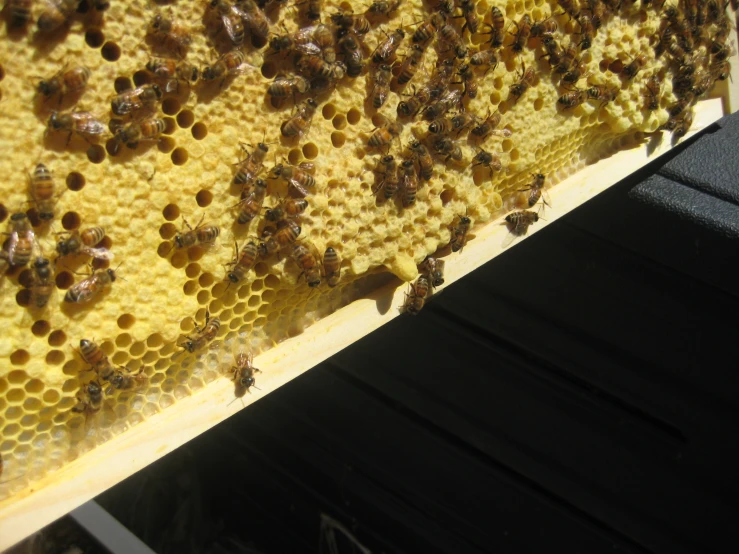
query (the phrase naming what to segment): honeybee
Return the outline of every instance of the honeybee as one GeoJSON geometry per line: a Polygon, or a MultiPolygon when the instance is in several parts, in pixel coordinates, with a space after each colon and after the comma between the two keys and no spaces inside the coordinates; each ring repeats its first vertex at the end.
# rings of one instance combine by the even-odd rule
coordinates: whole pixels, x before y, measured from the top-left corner
{"type": "MultiPolygon", "coordinates": [[[[263,171],[264,165],[264,160],[269,150],[268,144],[260,142],[254,150],[243,160],[237,162],[238,170],[234,177],[233,182],[235,184],[244,186],[249,184],[254,179],[263,171]]],[[[242,149],[246,151],[243,145],[242,149]]]]}
{"type": "Polygon", "coordinates": [[[405,32],[400,27],[388,35],[384,42],[380,43],[373,53],[372,60],[375,64],[389,64],[393,62],[395,58],[395,53],[405,37],[405,32]]]}
{"type": "Polygon", "coordinates": [[[56,246],[56,251],[60,257],[83,253],[98,259],[109,260],[113,259],[113,253],[105,248],[94,248],[94,246],[100,243],[105,236],[105,230],[101,227],[92,227],[80,232],[76,231],[72,232],[68,238],[59,241],[56,246]]]}
{"type": "Polygon", "coordinates": [[[151,21],[147,29],[147,35],[154,43],[159,45],[163,48],[177,53],[181,57],[187,51],[192,42],[192,38],[190,34],[190,30],[158,12],[151,21]]]}
{"type": "Polygon", "coordinates": [[[414,155],[415,160],[418,164],[419,168],[419,174],[422,180],[430,181],[433,175],[434,164],[433,160],[427,148],[423,144],[415,140],[410,144],[410,148],[414,155]]]}
{"type": "Polygon", "coordinates": [[[542,40],[542,44],[547,53],[541,57],[547,58],[549,63],[552,68],[556,67],[561,61],[565,54],[564,52],[552,35],[546,34],[542,40]]]}
{"type": "Polygon", "coordinates": [[[586,0],[595,31],[599,29],[608,15],[609,9],[606,5],[606,3],[599,0],[586,0]]]}
{"type": "Polygon", "coordinates": [[[398,117],[408,117],[415,116],[421,109],[431,98],[431,89],[428,85],[424,85],[417,90],[414,89],[414,95],[407,101],[403,101],[399,102],[396,111],[398,117]]]}
{"type": "Polygon", "coordinates": [[[207,82],[221,78],[220,88],[227,78],[236,76],[244,73],[250,68],[254,69],[254,66],[245,62],[245,54],[239,50],[233,50],[224,54],[218,59],[214,65],[206,67],[202,72],[202,79],[207,82]]]}
{"type": "Polygon", "coordinates": [[[406,158],[398,169],[398,174],[402,196],[402,204],[404,208],[411,207],[415,202],[418,189],[418,181],[413,160],[406,158]]]}
{"type": "Polygon", "coordinates": [[[340,280],[341,272],[341,260],[334,248],[329,246],[325,250],[323,258],[323,266],[327,284],[331,287],[337,286],[340,280]]]}
{"type": "Polygon", "coordinates": [[[646,109],[652,111],[659,109],[659,104],[661,92],[661,84],[662,82],[659,76],[655,74],[648,79],[645,86],[646,94],[644,96],[646,100],[645,105],[646,109]]]}
{"type": "Polygon", "coordinates": [[[450,138],[445,136],[440,136],[435,139],[433,143],[433,149],[437,154],[446,156],[445,161],[452,159],[456,161],[461,161],[463,157],[463,153],[461,147],[454,141],[450,138]]]}
{"type": "Polygon", "coordinates": [[[270,236],[265,237],[258,246],[259,253],[263,257],[270,255],[294,243],[297,239],[301,232],[301,228],[293,219],[286,219],[278,222],[278,228],[275,233],[270,236]]]}
{"type": "Polygon", "coordinates": [[[31,295],[30,298],[31,305],[39,309],[46,306],[53,292],[55,285],[51,269],[49,259],[42,257],[37,257],[34,262],[33,267],[33,271],[30,288],[31,295]]]}
{"type": "Polygon", "coordinates": [[[452,117],[450,121],[451,121],[453,131],[456,131],[458,137],[462,132],[471,127],[480,121],[477,116],[467,112],[462,112],[452,117]]]}
{"type": "Polygon", "coordinates": [[[104,124],[92,114],[88,112],[76,112],[60,113],[52,111],[47,124],[47,133],[51,131],[56,132],[68,132],[67,145],[71,140],[72,135],[76,134],[82,137],[85,141],[90,142],[106,132],[106,128],[104,124]]]}
{"type": "Polygon", "coordinates": [[[464,41],[453,25],[446,23],[438,31],[439,38],[449,46],[449,50],[453,51],[456,57],[461,59],[467,56],[468,49],[464,41]]]}
{"type": "Polygon", "coordinates": [[[438,287],[444,284],[444,273],[445,261],[429,256],[420,264],[420,269],[427,277],[432,287],[438,287]]]}
{"type": "Polygon", "coordinates": [[[86,417],[96,413],[102,409],[103,399],[103,389],[99,382],[92,381],[81,387],[76,396],[78,402],[71,410],[76,413],[84,413],[86,417]]]}
{"type": "Polygon", "coordinates": [[[479,67],[485,66],[486,68],[485,75],[492,67],[493,71],[498,65],[498,59],[493,49],[485,49],[477,52],[470,57],[470,64],[479,67]]]}
{"type": "Polygon", "coordinates": [[[239,249],[236,241],[234,241],[235,257],[233,261],[226,264],[232,268],[227,272],[227,277],[230,282],[235,284],[244,279],[246,275],[255,265],[259,254],[257,244],[253,241],[247,242],[242,248],[241,253],[239,253],[239,249]]]}
{"type": "Polygon", "coordinates": [[[84,362],[91,366],[91,370],[101,375],[108,376],[112,371],[112,366],[107,356],[93,340],[83,339],[80,342],[80,346],[79,353],[84,362]]]}
{"type": "MultiPolygon", "coordinates": [[[[567,62],[567,68],[565,71],[562,80],[566,83],[574,85],[582,78],[586,76],[587,64],[582,57],[575,56],[572,60],[567,62]]],[[[565,54],[566,58],[569,54],[565,54]]]]}
{"type": "Polygon", "coordinates": [[[491,10],[491,16],[492,24],[489,33],[492,36],[489,42],[494,49],[502,46],[504,38],[505,19],[503,13],[497,6],[493,6],[491,10]]]}
{"type": "Polygon", "coordinates": [[[435,33],[439,29],[445,24],[445,17],[441,14],[437,13],[433,13],[428,19],[421,23],[412,36],[412,42],[415,44],[419,44],[426,43],[435,33]]]}
{"type": "Polygon", "coordinates": [[[197,226],[193,229],[183,217],[183,222],[189,231],[185,232],[179,231],[174,238],[174,245],[177,249],[188,248],[196,245],[205,244],[213,244],[220,234],[220,227],[213,225],[202,225],[204,214],[197,226]]]}
{"type": "Polygon", "coordinates": [[[423,116],[425,120],[430,121],[440,118],[453,108],[461,105],[462,91],[454,89],[444,92],[442,96],[435,102],[426,107],[423,112],[423,116]]]}
{"type": "Polygon", "coordinates": [[[474,157],[472,163],[473,166],[477,166],[481,165],[485,166],[489,168],[491,173],[491,178],[493,173],[502,170],[502,163],[499,157],[485,150],[481,149],[474,157]]]}
{"type": "Polygon", "coordinates": [[[267,209],[265,213],[265,218],[267,221],[276,222],[289,217],[297,217],[304,213],[308,207],[308,201],[303,198],[289,198],[281,202],[277,207],[267,209]]]}
{"type": "Polygon", "coordinates": [[[370,6],[366,12],[374,15],[378,15],[389,16],[389,14],[397,10],[401,4],[403,0],[375,0],[370,6]]]}
{"type": "Polygon", "coordinates": [[[580,28],[581,41],[578,43],[582,51],[590,48],[592,44],[593,36],[595,32],[595,27],[593,21],[592,14],[585,12],[581,12],[576,18],[580,28]]]}
{"type": "Polygon", "coordinates": [[[318,256],[314,253],[315,248],[311,243],[311,249],[302,244],[294,244],[292,250],[292,258],[301,270],[299,278],[304,275],[307,283],[309,287],[314,288],[319,286],[321,282],[321,273],[319,260],[318,256]]]}
{"type": "Polygon", "coordinates": [[[30,179],[30,195],[36,205],[39,218],[43,221],[50,221],[54,216],[54,208],[55,204],[54,195],[54,180],[51,172],[43,163],[38,163],[33,172],[30,179]]]}
{"type": "Polygon", "coordinates": [[[312,99],[308,99],[298,106],[294,115],[282,123],[281,128],[282,135],[286,137],[301,137],[309,131],[313,117],[317,109],[317,103],[312,99]]]}
{"type": "Polygon", "coordinates": [[[675,118],[682,113],[691,105],[693,101],[693,97],[692,93],[688,92],[681,98],[679,98],[677,102],[669,106],[667,110],[671,117],[675,118]]]}
{"type": "Polygon", "coordinates": [[[237,205],[239,208],[237,219],[238,224],[248,224],[261,213],[262,208],[267,190],[267,182],[260,178],[257,178],[251,191],[243,191],[241,201],[237,205]]]}
{"type": "Polygon", "coordinates": [[[9,222],[10,236],[10,240],[7,251],[8,259],[9,263],[14,266],[22,266],[26,265],[30,262],[34,248],[35,236],[30,223],[26,214],[22,212],[12,214],[9,222]]]}
{"type": "Polygon", "coordinates": [[[370,23],[365,16],[361,14],[357,15],[344,10],[340,10],[331,16],[332,22],[341,29],[353,31],[356,34],[361,36],[366,34],[370,31],[371,27],[370,23]]]}
{"type": "Polygon", "coordinates": [[[148,84],[135,89],[129,90],[115,96],[111,100],[111,111],[116,115],[123,116],[136,111],[145,110],[151,110],[155,108],[157,102],[161,99],[163,94],[160,88],[157,84],[148,84]]]}
{"type": "Polygon", "coordinates": [[[614,100],[616,98],[618,91],[617,89],[610,90],[604,85],[592,85],[587,88],[587,95],[589,99],[598,100],[602,101],[600,107],[602,107],[609,102],[614,100]]]}
{"type": "Polygon", "coordinates": [[[95,271],[88,277],[70,287],[64,297],[64,301],[70,303],[82,303],[90,301],[93,297],[99,294],[109,285],[117,279],[117,275],[113,269],[101,269],[95,271]]]}
{"type": "Polygon", "coordinates": [[[677,140],[683,137],[689,130],[692,124],[693,120],[693,110],[687,110],[677,121],[673,129],[673,139],[677,140]]]}
{"type": "Polygon", "coordinates": [[[37,93],[48,99],[57,95],[60,104],[65,95],[77,92],[85,89],[91,75],[91,71],[86,67],[80,66],[69,69],[64,68],[48,79],[44,79],[40,80],[37,86],[37,93]]]}
{"type": "Polygon", "coordinates": [[[67,24],[78,8],[79,0],[46,0],[44,9],[39,16],[37,20],[37,27],[40,32],[51,32],[67,24]]]}
{"type": "Polygon", "coordinates": [[[521,210],[510,213],[506,216],[505,220],[511,233],[516,236],[521,236],[526,234],[529,227],[540,219],[538,213],[526,210],[521,210]]]}
{"type": "Polygon", "coordinates": [[[513,21],[513,23],[516,27],[517,31],[514,36],[514,40],[510,48],[515,52],[521,52],[526,44],[532,32],[532,24],[530,16],[528,14],[524,14],[519,22],[513,21]]]}
{"type": "Polygon", "coordinates": [[[344,29],[340,29],[339,34],[339,46],[344,55],[344,59],[347,67],[347,76],[354,78],[360,75],[363,70],[365,65],[363,61],[363,57],[359,42],[354,34],[344,29]]]}
{"type": "Polygon", "coordinates": [[[25,29],[30,22],[32,17],[32,8],[33,0],[7,0],[5,5],[8,12],[8,25],[11,30],[16,30],[25,29]]]}
{"type": "Polygon", "coordinates": [[[135,120],[124,123],[120,120],[111,120],[110,125],[112,132],[113,130],[115,140],[120,144],[124,144],[131,149],[135,149],[138,145],[140,141],[157,141],[166,129],[166,124],[164,120],[159,118],[150,117],[142,120],[135,120]]]}
{"type": "Polygon", "coordinates": [[[479,19],[476,10],[477,7],[476,0],[459,0],[459,6],[462,12],[465,22],[462,31],[466,29],[469,30],[470,34],[476,34],[479,28],[479,19]]]}
{"type": "Polygon", "coordinates": [[[299,71],[314,80],[319,78],[333,82],[340,80],[346,73],[346,65],[342,62],[328,62],[320,55],[304,55],[298,60],[297,67],[299,71]]]}
{"type": "Polygon", "coordinates": [[[489,111],[485,119],[471,130],[471,134],[476,137],[482,139],[491,133],[497,127],[501,120],[502,116],[497,110],[491,114],[489,111]]]}
{"type": "Polygon", "coordinates": [[[461,251],[466,244],[468,231],[471,225],[471,219],[467,216],[458,216],[456,224],[453,224],[450,228],[451,235],[450,242],[452,252],[461,251]]]}
{"type": "Polygon", "coordinates": [[[468,98],[473,99],[477,97],[478,89],[478,84],[474,74],[469,65],[467,63],[460,65],[458,73],[464,86],[464,93],[468,98]]]}
{"type": "Polygon", "coordinates": [[[225,0],[212,0],[209,7],[216,12],[218,25],[215,32],[219,32],[224,29],[230,41],[237,47],[243,44],[245,36],[245,27],[241,11],[225,0]]]}
{"type": "Polygon", "coordinates": [[[520,191],[528,191],[527,201],[528,207],[533,207],[541,198],[545,205],[548,205],[546,198],[542,198],[544,190],[545,179],[545,175],[538,173],[533,175],[534,181],[527,187],[520,191]]]}
{"type": "Polygon", "coordinates": [[[395,158],[391,155],[385,155],[378,163],[373,172],[380,177],[378,177],[375,184],[372,189],[373,194],[379,194],[382,190],[385,201],[391,199],[398,190],[399,183],[396,175],[397,165],[395,158]]]}
{"type": "Polygon", "coordinates": [[[558,103],[564,107],[564,109],[569,109],[574,108],[584,103],[587,99],[587,92],[584,90],[580,90],[576,89],[566,93],[562,95],[558,98],[558,103]]]}
{"type": "Polygon", "coordinates": [[[411,46],[411,52],[406,57],[400,66],[400,68],[397,79],[398,85],[405,85],[415,76],[423,57],[424,53],[424,49],[416,43],[411,46]]]}
{"type": "Polygon", "coordinates": [[[254,373],[262,371],[252,366],[253,358],[251,353],[247,354],[239,353],[235,361],[236,365],[231,368],[233,374],[232,379],[235,385],[235,396],[239,398],[243,397],[255,383],[254,373]]]}
{"type": "Polygon", "coordinates": [[[115,390],[129,390],[145,382],[147,377],[143,374],[143,367],[139,369],[135,374],[125,368],[119,369],[113,369],[111,365],[112,370],[105,380],[110,384],[104,391],[108,395],[114,394],[115,390]]]}
{"type": "Polygon", "coordinates": [[[298,3],[301,4],[307,3],[308,5],[306,11],[306,18],[311,21],[315,21],[320,20],[321,16],[321,0],[303,0],[305,1],[298,3]]]}
{"type": "Polygon", "coordinates": [[[374,77],[374,84],[370,94],[371,103],[375,109],[379,109],[386,101],[390,91],[390,82],[392,78],[391,66],[382,64],[376,67],[374,77]]]}
{"type": "Polygon", "coordinates": [[[205,319],[205,323],[203,327],[195,326],[195,330],[196,334],[194,338],[187,335],[183,335],[187,340],[178,345],[186,351],[192,353],[201,349],[214,340],[219,330],[221,323],[219,318],[210,318],[210,314],[208,310],[206,310],[205,319]]]}
{"type": "Polygon", "coordinates": [[[440,118],[436,119],[429,124],[428,129],[429,133],[434,134],[447,134],[451,132],[453,128],[453,124],[451,119],[447,118],[440,118]]]}
{"type": "Polygon", "coordinates": [[[557,0],[557,2],[567,15],[572,19],[576,19],[578,15],[578,7],[573,0],[557,0]]]}
{"type": "Polygon", "coordinates": [[[303,162],[297,166],[279,164],[272,169],[270,173],[270,178],[275,179],[282,178],[300,194],[304,197],[309,194],[309,190],[315,186],[315,179],[312,174],[315,172],[315,165],[310,162],[303,162]]]}
{"type": "Polygon", "coordinates": [[[530,36],[533,38],[540,38],[548,35],[550,36],[558,30],[558,26],[555,20],[550,17],[542,21],[538,21],[533,23],[531,27],[531,32],[530,36]]]}
{"type": "Polygon", "coordinates": [[[635,57],[629,64],[624,67],[621,73],[623,75],[630,79],[634,78],[637,74],[647,63],[647,59],[645,55],[641,54],[635,57]]]}
{"type": "Polygon", "coordinates": [[[310,82],[304,77],[297,75],[292,75],[288,76],[284,75],[278,75],[268,88],[267,93],[274,98],[283,98],[292,95],[294,99],[297,94],[305,94],[310,88],[310,82]]]}
{"type": "Polygon", "coordinates": [[[188,88],[194,86],[198,81],[200,74],[199,70],[194,66],[185,62],[178,63],[176,60],[165,58],[151,59],[146,65],[146,68],[159,83],[163,87],[163,91],[167,93],[179,93],[179,88],[181,83],[186,83],[188,88]]]}
{"type": "Polygon", "coordinates": [[[703,95],[709,91],[714,85],[715,79],[714,75],[709,73],[702,73],[697,75],[694,82],[690,88],[690,92],[697,98],[703,95]]]}
{"type": "MultiPolygon", "coordinates": [[[[249,30],[252,36],[257,38],[261,41],[266,41],[269,34],[269,21],[261,8],[252,0],[239,0],[235,9],[238,14],[242,18],[249,30]]],[[[316,4],[318,0],[309,0],[310,5],[316,4]]]]}
{"type": "Polygon", "coordinates": [[[391,122],[375,129],[369,139],[367,144],[371,147],[380,148],[388,145],[393,139],[398,137],[402,131],[402,125],[398,121],[394,122],[391,122]]]}
{"type": "Polygon", "coordinates": [[[517,100],[527,91],[529,87],[533,86],[535,78],[535,72],[533,68],[526,69],[524,64],[522,66],[519,81],[510,86],[510,94],[517,100]]]}
{"type": "Polygon", "coordinates": [[[410,294],[406,293],[406,297],[402,309],[403,313],[408,313],[412,315],[417,315],[423,308],[429,293],[430,288],[428,280],[425,275],[419,275],[415,282],[410,285],[411,289],[410,294]]]}

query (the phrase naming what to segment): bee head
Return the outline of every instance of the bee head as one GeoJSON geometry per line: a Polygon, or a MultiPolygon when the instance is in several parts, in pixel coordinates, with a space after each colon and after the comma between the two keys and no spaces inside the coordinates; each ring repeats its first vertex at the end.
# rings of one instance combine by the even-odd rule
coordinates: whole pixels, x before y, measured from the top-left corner
{"type": "Polygon", "coordinates": [[[227,276],[229,280],[230,281],[235,284],[238,283],[239,279],[237,275],[233,272],[229,272],[227,276]]]}
{"type": "Polygon", "coordinates": [[[202,76],[203,80],[212,80],[216,78],[215,72],[214,71],[212,67],[208,66],[202,72],[202,76]]]}
{"type": "Polygon", "coordinates": [[[157,98],[157,99],[161,99],[163,94],[160,87],[156,84],[152,84],[154,85],[151,85],[151,89],[154,91],[157,98]]]}
{"type": "Polygon", "coordinates": [[[42,212],[40,213],[39,214],[39,218],[43,221],[49,221],[53,219],[54,215],[53,213],[49,212],[42,212]]]}
{"type": "Polygon", "coordinates": [[[255,384],[255,381],[254,377],[250,376],[248,377],[244,377],[240,379],[239,383],[242,387],[249,388],[255,384]]]}
{"type": "Polygon", "coordinates": [[[151,28],[155,30],[157,30],[161,27],[162,18],[161,14],[157,14],[153,19],[151,23],[151,28]]]}
{"type": "Polygon", "coordinates": [[[64,128],[63,127],[62,118],[56,112],[52,112],[52,113],[49,120],[49,126],[54,129],[56,130],[64,128]]]}
{"type": "Polygon", "coordinates": [[[174,241],[177,248],[182,248],[184,247],[184,243],[182,235],[179,233],[175,236],[174,241]]]}
{"type": "Polygon", "coordinates": [[[50,96],[54,91],[54,87],[50,81],[42,80],[37,84],[37,90],[39,94],[46,96],[50,96]]]}
{"type": "Polygon", "coordinates": [[[93,395],[93,396],[98,395],[102,393],[102,388],[98,382],[92,381],[87,385],[88,389],[88,394],[93,395]]]}
{"type": "Polygon", "coordinates": [[[112,269],[107,269],[106,272],[109,276],[112,283],[113,282],[117,279],[117,276],[114,270],[112,269]]]}

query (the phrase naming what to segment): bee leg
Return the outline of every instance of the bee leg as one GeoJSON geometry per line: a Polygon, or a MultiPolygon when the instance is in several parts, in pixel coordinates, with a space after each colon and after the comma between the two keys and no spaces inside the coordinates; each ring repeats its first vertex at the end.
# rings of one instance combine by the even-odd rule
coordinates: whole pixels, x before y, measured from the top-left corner
{"type": "Polygon", "coordinates": [[[65,144],[65,147],[69,147],[68,146],[71,141],[71,140],[73,133],[71,130],[68,134],[68,136],[67,140],[65,144]]]}

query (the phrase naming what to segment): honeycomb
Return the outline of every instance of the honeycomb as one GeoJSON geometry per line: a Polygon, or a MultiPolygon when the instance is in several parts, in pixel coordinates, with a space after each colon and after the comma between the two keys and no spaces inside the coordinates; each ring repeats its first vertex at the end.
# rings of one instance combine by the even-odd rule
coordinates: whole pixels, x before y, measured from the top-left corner
{"type": "MultiPolygon", "coordinates": [[[[4,463],[0,499],[9,496],[212,382],[226,377],[240,351],[256,354],[302,332],[309,325],[394,278],[412,282],[424,257],[446,248],[455,219],[465,214],[478,226],[521,206],[533,172],[545,174],[548,187],[621,147],[628,139],[676,127],[669,111],[680,101],[673,84],[681,67],[670,55],[654,53],[666,26],[666,6],[626,1],[611,9],[598,2],[579,5],[580,13],[594,15],[599,6],[606,10],[584,58],[583,77],[576,86],[563,87],[550,68],[541,38],[530,37],[515,53],[516,25],[526,13],[534,23],[556,21],[555,39],[564,46],[582,43],[582,26],[556,3],[546,0],[472,2],[481,24],[476,35],[462,29],[465,19],[448,19],[472,53],[484,48],[493,5],[505,15],[504,46],[496,51],[500,63],[486,72],[473,68],[479,88],[476,98],[465,98],[465,112],[482,118],[497,111],[502,116],[499,131],[478,142],[461,139],[461,160],[435,159],[433,178],[419,187],[416,203],[406,208],[398,201],[379,202],[373,192],[377,161],[389,151],[401,160],[413,138],[425,138],[427,125],[420,116],[402,120],[402,133],[383,149],[367,147],[375,128],[396,119],[397,106],[433,73],[438,58],[449,56],[448,48],[428,47],[412,83],[401,90],[394,84],[383,107],[376,110],[367,99],[373,88],[372,70],[316,93],[317,111],[305,136],[291,139],[280,135],[281,123],[294,114],[292,97],[278,104],[265,93],[272,80],[291,66],[291,58],[273,54],[258,36],[246,38],[244,71],[235,77],[167,92],[155,108],[167,127],[161,139],[119,149],[108,134],[96,142],[45,130],[51,110],[89,111],[107,124],[111,96],[150,81],[145,64],[162,50],[144,36],[156,9],[191,28],[192,41],[182,57],[199,68],[211,65],[228,49],[228,36],[209,25],[208,1],[154,4],[148,0],[111,1],[108,11],[98,12],[84,1],[61,29],[52,33],[10,28],[10,17],[0,33],[0,67],[2,173],[0,217],[10,228],[9,213],[26,212],[33,225],[38,250],[52,258],[59,233],[101,226],[108,232],[101,245],[114,254],[114,261],[94,260],[94,269],[115,268],[119,278],[88,304],[64,303],[65,291],[85,277],[89,255],[67,256],[54,267],[55,290],[45,309],[28,306],[29,267],[11,267],[2,279],[0,357],[0,454],[4,463]],[[240,188],[232,185],[237,163],[261,141],[270,146],[265,165],[314,163],[316,183],[307,196],[308,208],[300,219],[301,238],[321,253],[330,245],[341,257],[342,275],[338,287],[308,287],[295,261],[288,256],[261,257],[243,282],[235,286],[224,278],[235,249],[262,232],[266,222],[260,216],[246,226],[235,223],[240,188]],[[89,417],[73,411],[80,388],[94,378],[77,351],[81,339],[94,340],[114,364],[145,376],[139,388],[106,394],[102,411],[89,417]],[[92,73],[83,93],[46,101],[35,94],[38,76],[48,78],[64,67],[82,65],[92,73]],[[28,192],[29,176],[38,162],[52,170],[58,191],[53,222],[41,221],[28,192]],[[212,247],[173,248],[175,233],[200,221],[220,227],[220,235],[212,247]],[[214,342],[192,354],[181,349],[182,336],[205,324],[206,312],[222,322],[214,342]],[[593,84],[616,92],[612,101],[588,100],[564,110],[559,96],[593,84]],[[498,172],[470,163],[481,147],[498,155],[503,166],[498,172]],[[655,110],[644,109],[648,80],[657,75],[662,81],[655,110]],[[527,69],[533,69],[532,85],[517,99],[510,93],[527,69]],[[624,78],[624,69],[642,54],[646,62],[634,78],[624,78]]],[[[400,64],[410,50],[412,33],[436,8],[419,0],[406,0],[387,16],[368,16],[372,28],[363,38],[366,59],[401,24],[408,32],[397,53],[400,64]]],[[[306,24],[306,5],[286,6],[274,2],[267,10],[272,35],[293,33],[306,24]]],[[[322,5],[324,24],[339,10],[364,12],[364,3],[325,1],[322,5]]],[[[268,180],[267,207],[292,194],[282,180],[268,180]]],[[[716,64],[707,42],[694,52],[699,64],[716,64]]],[[[719,33],[719,25],[712,22],[705,33],[719,33]]],[[[34,5],[34,21],[44,6],[34,5]]],[[[448,89],[464,90],[464,84],[453,84],[448,89]]]]}

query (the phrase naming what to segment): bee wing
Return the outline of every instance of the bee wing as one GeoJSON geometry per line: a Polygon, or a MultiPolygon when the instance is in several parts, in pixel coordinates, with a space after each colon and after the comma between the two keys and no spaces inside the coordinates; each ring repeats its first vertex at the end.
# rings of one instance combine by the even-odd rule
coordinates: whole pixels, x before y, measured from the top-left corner
{"type": "Polygon", "coordinates": [[[12,265],[14,262],[14,257],[18,242],[19,239],[17,231],[12,231],[8,248],[8,260],[12,265]]]}
{"type": "Polygon", "coordinates": [[[306,55],[310,55],[321,56],[322,52],[319,46],[311,42],[302,43],[297,45],[297,50],[302,53],[306,55]]]}
{"type": "MultiPolygon", "coordinates": [[[[227,34],[232,41],[236,43],[238,39],[238,36],[234,27],[231,17],[227,14],[222,16],[222,21],[227,34]]],[[[231,7],[235,12],[237,9],[236,7],[231,7]]]]}
{"type": "Polygon", "coordinates": [[[312,162],[301,162],[298,167],[304,171],[308,172],[306,173],[314,174],[315,170],[315,164],[312,162]]]}
{"type": "Polygon", "coordinates": [[[257,69],[257,67],[249,63],[245,62],[244,62],[239,66],[233,70],[233,74],[236,75],[240,75],[245,73],[248,71],[257,69]]]}
{"type": "Polygon", "coordinates": [[[301,185],[298,181],[293,178],[289,178],[291,179],[288,179],[289,184],[292,186],[304,197],[308,196],[309,192],[306,188],[301,185]]]}
{"type": "Polygon", "coordinates": [[[87,277],[70,288],[68,292],[72,292],[75,293],[78,303],[90,301],[95,293],[95,283],[92,277],[87,277]]]}
{"type": "Polygon", "coordinates": [[[87,112],[73,113],[74,118],[79,122],[77,130],[81,133],[92,135],[103,135],[106,131],[106,126],[91,114],[87,112]]]}
{"type": "Polygon", "coordinates": [[[94,248],[82,245],[80,250],[86,254],[98,259],[107,260],[111,260],[114,258],[114,254],[105,248],[94,248]]]}
{"type": "Polygon", "coordinates": [[[312,25],[313,26],[304,27],[294,34],[293,37],[294,42],[297,43],[302,44],[310,42],[317,27],[318,26],[312,25]]]}

